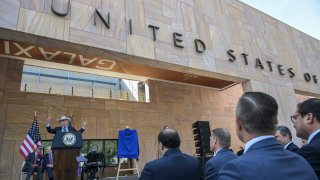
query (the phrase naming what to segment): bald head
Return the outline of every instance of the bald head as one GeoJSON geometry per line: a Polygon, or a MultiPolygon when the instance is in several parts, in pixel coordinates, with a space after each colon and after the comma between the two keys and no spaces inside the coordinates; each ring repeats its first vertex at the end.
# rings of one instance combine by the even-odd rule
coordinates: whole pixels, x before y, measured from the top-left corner
{"type": "Polygon", "coordinates": [[[167,127],[161,131],[158,136],[158,141],[162,143],[165,148],[179,148],[180,146],[181,141],[178,133],[175,129],[169,128],[167,127]]]}

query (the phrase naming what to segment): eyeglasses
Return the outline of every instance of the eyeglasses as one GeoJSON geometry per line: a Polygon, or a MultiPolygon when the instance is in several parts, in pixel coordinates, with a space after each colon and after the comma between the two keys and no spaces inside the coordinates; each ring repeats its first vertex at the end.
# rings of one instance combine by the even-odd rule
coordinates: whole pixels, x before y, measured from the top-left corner
{"type": "Polygon", "coordinates": [[[296,119],[297,119],[298,116],[303,116],[301,114],[297,114],[297,115],[290,116],[292,123],[294,124],[296,119]]]}

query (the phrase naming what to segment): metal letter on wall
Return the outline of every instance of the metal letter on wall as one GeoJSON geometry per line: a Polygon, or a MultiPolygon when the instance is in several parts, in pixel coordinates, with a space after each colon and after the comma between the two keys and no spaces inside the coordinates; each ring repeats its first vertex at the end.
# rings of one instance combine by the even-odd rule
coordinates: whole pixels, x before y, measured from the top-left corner
{"type": "Polygon", "coordinates": [[[54,4],[55,0],[52,0],[51,5],[51,9],[54,14],[61,17],[67,16],[69,12],[70,6],[70,0],[68,0],[68,4],[67,11],[65,13],[61,13],[55,10],[54,8],[54,4]]]}
{"type": "Polygon", "coordinates": [[[99,9],[95,9],[94,20],[94,25],[96,25],[96,13],[98,16],[106,27],[108,28],[106,29],[110,29],[110,14],[108,11],[107,20],[108,21],[106,21],[98,10],[99,9]]]}
{"type": "Polygon", "coordinates": [[[194,41],[197,54],[198,53],[202,53],[206,50],[206,46],[204,42],[203,41],[199,39],[195,39],[194,41]],[[202,47],[202,48],[203,49],[199,48],[198,43],[200,43],[202,47]]]}

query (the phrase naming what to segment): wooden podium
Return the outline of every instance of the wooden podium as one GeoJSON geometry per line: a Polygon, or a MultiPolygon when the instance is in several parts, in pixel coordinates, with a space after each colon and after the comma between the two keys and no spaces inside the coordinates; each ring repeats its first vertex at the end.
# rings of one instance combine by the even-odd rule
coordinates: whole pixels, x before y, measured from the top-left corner
{"type": "Polygon", "coordinates": [[[76,160],[76,157],[80,155],[80,149],[82,148],[83,144],[82,134],[79,132],[69,132],[65,133],[61,132],[56,132],[58,133],[54,136],[53,141],[52,148],[54,152],[54,178],[60,180],[76,180],[77,176],[78,164],[76,160]]]}

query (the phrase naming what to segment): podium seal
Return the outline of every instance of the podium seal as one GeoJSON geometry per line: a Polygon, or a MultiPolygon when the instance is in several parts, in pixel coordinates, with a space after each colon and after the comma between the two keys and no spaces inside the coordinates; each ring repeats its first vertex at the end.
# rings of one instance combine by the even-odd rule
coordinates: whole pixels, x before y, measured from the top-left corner
{"type": "Polygon", "coordinates": [[[75,144],[76,140],[76,136],[72,133],[67,133],[63,136],[62,140],[63,144],[67,146],[71,146],[75,144]]]}

